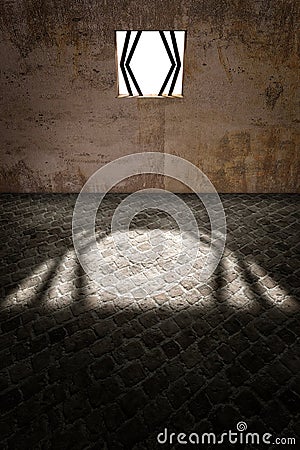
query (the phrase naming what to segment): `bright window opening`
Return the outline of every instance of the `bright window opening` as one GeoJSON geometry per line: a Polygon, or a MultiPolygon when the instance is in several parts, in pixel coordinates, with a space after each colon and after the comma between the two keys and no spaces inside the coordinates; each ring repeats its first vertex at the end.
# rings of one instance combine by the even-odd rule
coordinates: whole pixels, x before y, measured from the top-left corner
{"type": "Polygon", "coordinates": [[[185,41],[185,31],[116,31],[117,66],[118,72],[118,97],[182,97],[183,71],[183,64],[185,41]]]}

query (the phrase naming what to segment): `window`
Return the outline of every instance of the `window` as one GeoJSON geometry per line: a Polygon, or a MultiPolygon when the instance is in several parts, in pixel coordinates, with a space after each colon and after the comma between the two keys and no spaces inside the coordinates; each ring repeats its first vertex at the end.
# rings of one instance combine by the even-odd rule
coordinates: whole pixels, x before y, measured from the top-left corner
{"type": "Polygon", "coordinates": [[[185,31],[116,31],[117,66],[118,72],[118,97],[130,97],[134,96],[143,97],[182,97],[183,67],[183,62],[185,42],[185,31]]]}

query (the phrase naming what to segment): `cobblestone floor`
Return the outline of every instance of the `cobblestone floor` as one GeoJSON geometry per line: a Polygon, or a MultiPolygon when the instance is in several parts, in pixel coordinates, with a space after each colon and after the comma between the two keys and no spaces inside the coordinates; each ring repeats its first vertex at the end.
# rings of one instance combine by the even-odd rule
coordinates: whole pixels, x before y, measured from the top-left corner
{"type": "MultiPolygon", "coordinates": [[[[171,290],[145,299],[120,298],[99,288],[87,278],[77,261],[72,244],[71,224],[76,195],[16,195],[0,195],[1,276],[0,395],[0,449],[135,449],[182,448],[178,445],[164,446],[157,444],[156,436],[166,428],[171,432],[198,433],[234,430],[238,421],[246,421],[249,432],[270,433],[275,437],[300,437],[299,409],[300,399],[299,365],[300,217],[300,195],[221,195],[227,219],[228,234],[225,252],[216,272],[205,285],[197,284],[195,277],[189,276],[171,290]]],[[[176,232],[176,224],[165,214],[154,210],[137,216],[131,228],[138,236],[145,229],[161,229],[171,234],[176,232]]],[[[114,210],[124,196],[109,195],[97,221],[97,229],[103,238],[108,237],[110,220],[114,210]]],[[[194,211],[198,221],[205,223],[205,216],[195,196],[181,196],[194,211]]],[[[129,267],[119,267],[125,281],[129,267]]],[[[237,448],[259,448],[248,444],[237,448]]],[[[198,448],[210,448],[207,444],[198,448]]]]}

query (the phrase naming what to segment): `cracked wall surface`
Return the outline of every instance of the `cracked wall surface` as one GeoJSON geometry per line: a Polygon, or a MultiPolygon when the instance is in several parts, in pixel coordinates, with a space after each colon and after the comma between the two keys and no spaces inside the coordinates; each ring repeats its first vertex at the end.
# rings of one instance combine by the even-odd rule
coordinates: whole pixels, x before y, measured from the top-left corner
{"type": "MultiPolygon", "coordinates": [[[[8,192],[78,192],[91,174],[106,163],[126,154],[143,151],[158,151],[178,155],[194,163],[208,175],[219,192],[299,192],[299,28],[299,6],[296,0],[215,0],[209,1],[180,0],[146,2],[93,0],[77,2],[73,0],[29,0],[2,0],[0,7],[1,108],[0,113],[1,152],[0,167],[0,191],[8,192]],[[184,99],[117,99],[114,33],[116,29],[172,30],[187,29],[187,42],[184,66],[184,99]]],[[[129,192],[147,185],[178,191],[185,189],[173,181],[152,175],[128,180],[117,189],[129,192]]]]}

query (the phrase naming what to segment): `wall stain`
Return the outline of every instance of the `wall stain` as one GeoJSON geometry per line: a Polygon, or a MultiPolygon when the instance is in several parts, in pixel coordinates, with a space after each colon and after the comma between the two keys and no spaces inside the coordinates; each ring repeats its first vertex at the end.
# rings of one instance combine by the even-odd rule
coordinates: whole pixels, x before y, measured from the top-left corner
{"type": "Polygon", "coordinates": [[[39,192],[44,190],[44,182],[38,173],[30,168],[23,160],[21,160],[10,166],[4,165],[0,168],[0,192],[39,192]]]}
{"type": "Polygon", "coordinates": [[[223,50],[222,47],[219,46],[217,47],[219,60],[223,68],[227,78],[230,83],[232,83],[233,79],[232,74],[230,68],[229,62],[227,56],[225,55],[223,50]]]}
{"type": "Polygon", "coordinates": [[[265,92],[266,104],[269,108],[274,109],[276,103],[283,91],[283,87],[281,83],[277,81],[273,81],[266,87],[265,92]]]}
{"type": "Polygon", "coordinates": [[[259,140],[248,132],[238,133],[226,133],[220,141],[219,150],[219,158],[220,162],[219,167],[214,170],[208,168],[206,173],[213,179],[218,179],[216,186],[219,192],[299,192],[300,183],[299,176],[300,165],[297,155],[296,145],[294,141],[283,137],[284,133],[282,129],[273,128],[260,132],[259,140]],[[259,144],[261,148],[255,148],[259,144]]]}

